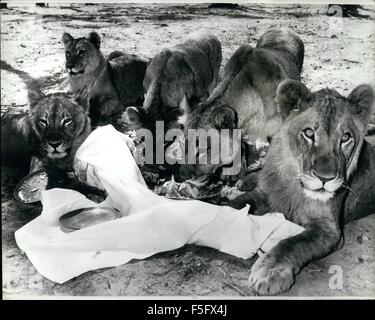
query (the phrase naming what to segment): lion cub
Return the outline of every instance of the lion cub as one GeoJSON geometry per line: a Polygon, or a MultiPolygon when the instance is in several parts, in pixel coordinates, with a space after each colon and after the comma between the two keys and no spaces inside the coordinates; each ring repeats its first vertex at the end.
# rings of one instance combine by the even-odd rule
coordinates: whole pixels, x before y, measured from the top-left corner
{"type": "MultiPolygon", "coordinates": [[[[299,80],[304,60],[304,45],[301,39],[294,33],[288,30],[282,30],[270,29],[260,37],[255,48],[248,45],[242,45],[236,50],[225,65],[222,79],[214,89],[208,99],[186,113],[185,130],[194,129],[216,130],[227,129],[240,129],[242,138],[246,142],[245,147],[250,146],[252,150],[256,148],[257,153],[265,152],[273,135],[277,132],[282,122],[282,115],[275,102],[277,86],[285,79],[292,79],[299,80]]],[[[220,159],[218,164],[181,165],[180,174],[186,178],[193,176],[210,175],[219,170],[228,159],[220,159]]],[[[245,161],[245,171],[252,167],[250,161],[245,161]]],[[[237,142],[230,138],[229,145],[234,146],[237,142]]],[[[233,154],[234,159],[238,154],[233,154]]],[[[209,146],[207,153],[211,150],[209,146]]]]}
{"type": "Polygon", "coordinates": [[[254,264],[251,270],[250,283],[258,294],[277,294],[287,290],[293,285],[296,274],[311,260],[323,257],[335,250],[343,236],[343,227],[346,222],[366,216],[375,212],[375,153],[373,147],[364,139],[368,122],[375,109],[375,91],[370,85],[360,85],[351,92],[347,98],[330,89],[324,89],[317,92],[310,92],[300,81],[286,80],[279,85],[276,96],[277,103],[285,120],[279,131],[275,136],[265,159],[265,167],[257,174],[251,174],[242,181],[240,188],[250,191],[234,200],[230,205],[236,208],[242,208],[247,202],[255,205],[257,214],[263,214],[267,212],[281,212],[290,220],[306,228],[304,232],[281,241],[254,264]]]}
{"type": "Polygon", "coordinates": [[[91,132],[90,120],[87,114],[87,103],[76,99],[67,93],[54,93],[46,95],[42,93],[28,92],[29,100],[30,112],[21,114],[13,114],[9,112],[4,113],[1,118],[1,154],[2,164],[8,164],[23,167],[26,165],[25,161],[30,161],[30,173],[45,168],[56,168],[66,171],[73,171],[73,161],[76,151],[91,132]]]}
{"type": "Polygon", "coordinates": [[[221,43],[215,36],[210,34],[197,32],[189,35],[186,41],[171,48],[164,49],[152,59],[147,69],[143,84],[145,92],[145,100],[142,107],[138,108],[131,108],[127,109],[128,116],[133,128],[137,129],[141,127],[153,130],[155,126],[155,121],[164,121],[165,129],[178,127],[184,123],[184,112],[199,102],[206,99],[216,85],[222,58],[221,43]]]}
{"type": "Polygon", "coordinates": [[[122,53],[117,51],[111,54],[108,61],[100,51],[101,38],[96,32],[92,32],[86,37],[74,38],[68,33],[63,33],[62,40],[65,47],[66,67],[69,77],[70,92],[77,93],[83,97],[88,97],[90,104],[89,114],[94,127],[99,125],[112,124],[117,127],[117,120],[121,118],[122,112],[130,105],[140,105],[143,101],[143,88],[142,84],[147,66],[147,60],[135,55],[122,53]]]}
{"type": "Polygon", "coordinates": [[[88,114],[89,105],[86,98],[62,92],[46,94],[42,92],[48,87],[48,77],[34,78],[28,73],[13,67],[1,59],[1,69],[16,74],[26,84],[29,110],[16,113],[12,109],[1,115],[1,155],[2,165],[6,165],[24,168],[29,167],[31,172],[48,167],[53,167],[68,171],[72,170],[74,156],[76,151],[91,132],[91,126],[88,114]]]}

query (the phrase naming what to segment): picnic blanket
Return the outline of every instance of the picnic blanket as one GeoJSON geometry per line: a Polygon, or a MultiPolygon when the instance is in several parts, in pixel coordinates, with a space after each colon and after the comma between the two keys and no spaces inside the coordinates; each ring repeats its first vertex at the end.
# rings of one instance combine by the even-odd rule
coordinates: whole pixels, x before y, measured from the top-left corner
{"type": "Polygon", "coordinates": [[[53,281],[63,283],[85,272],[99,268],[119,266],[133,259],[143,259],[157,253],[176,249],[187,244],[192,244],[210,247],[240,258],[248,259],[261,250],[265,252],[269,250],[281,240],[302,232],[303,228],[286,220],[281,213],[270,213],[263,216],[248,215],[248,207],[238,210],[225,206],[219,206],[196,200],[174,200],[159,196],[148,189],[130,151],[131,139],[109,125],[95,129],[77,151],[74,165],[77,176],[88,184],[105,191],[108,195],[104,202],[97,204],[76,191],[65,189],[51,189],[43,192],[41,200],[43,207],[42,214],[15,232],[15,237],[19,248],[24,251],[31,262],[40,274],[53,281]],[[117,208],[124,217],[68,233],[63,232],[59,226],[59,219],[63,214],[76,209],[94,206],[103,206],[117,208]]]}

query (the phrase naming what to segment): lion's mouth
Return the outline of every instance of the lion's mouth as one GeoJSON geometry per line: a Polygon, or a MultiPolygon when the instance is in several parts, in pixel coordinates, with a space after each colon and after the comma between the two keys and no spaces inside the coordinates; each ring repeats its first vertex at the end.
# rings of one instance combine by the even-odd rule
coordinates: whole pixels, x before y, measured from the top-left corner
{"type": "Polygon", "coordinates": [[[332,192],[328,191],[324,188],[313,190],[306,188],[302,183],[304,194],[311,199],[315,200],[319,200],[324,202],[334,197],[335,193],[336,192],[332,192]]]}
{"type": "Polygon", "coordinates": [[[84,73],[84,69],[80,70],[77,70],[73,68],[74,69],[69,69],[68,72],[70,76],[76,76],[84,73]]]}
{"type": "Polygon", "coordinates": [[[335,178],[328,181],[323,181],[314,175],[306,174],[298,174],[299,181],[303,189],[303,193],[310,198],[316,200],[326,201],[331,198],[335,196],[336,192],[340,189],[344,181],[341,177],[337,176],[335,178]]]}
{"type": "Polygon", "coordinates": [[[48,157],[51,159],[62,159],[66,157],[67,157],[68,153],[66,152],[53,151],[53,152],[48,153],[48,157]]]}

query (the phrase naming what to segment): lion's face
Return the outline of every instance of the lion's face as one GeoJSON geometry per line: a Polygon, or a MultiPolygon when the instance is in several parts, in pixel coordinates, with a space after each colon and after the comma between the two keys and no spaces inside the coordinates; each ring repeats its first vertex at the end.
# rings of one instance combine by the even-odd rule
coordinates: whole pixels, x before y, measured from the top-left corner
{"type": "Polygon", "coordinates": [[[189,164],[181,165],[180,172],[181,177],[188,178],[195,176],[200,176],[216,174],[224,166],[230,166],[239,151],[241,153],[241,141],[234,139],[233,129],[236,129],[238,124],[237,115],[235,111],[223,103],[215,103],[208,104],[201,103],[191,112],[185,112],[185,118],[184,125],[186,141],[185,145],[186,159],[194,157],[196,164],[189,164]],[[189,133],[192,129],[197,131],[197,140],[189,139],[189,133]],[[190,145],[197,145],[197,149],[190,145]],[[202,159],[208,159],[205,161],[201,162],[202,159]]]}
{"type": "Polygon", "coordinates": [[[279,103],[281,108],[294,109],[291,105],[299,100],[299,109],[291,112],[282,128],[278,139],[282,138],[285,154],[280,156],[291,165],[295,166],[295,177],[303,188],[303,192],[308,198],[324,201],[332,198],[339,189],[347,187],[346,183],[357,166],[357,162],[366,130],[368,120],[367,113],[373,106],[373,90],[367,86],[361,86],[354,90],[348,98],[344,98],[335,91],[327,89],[319,91],[313,94],[306,92],[299,91],[300,96],[296,99],[296,93],[292,87],[287,88],[287,84],[284,84],[284,88],[278,92],[279,103]],[[292,97],[292,103],[287,102],[292,97]]]}
{"type": "Polygon", "coordinates": [[[99,49],[100,45],[100,39],[99,35],[92,31],[87,38],[78,38],[74,39],[70,34],[66,33],[63,34],[63,42],[65,46],[66,68],[70,78],[79,81],[81,81],[84,76],[88,75],[94,71],[99,66],[102,61],[102,56],[99,49]]]}
{"type": "Polygon", "coordinates": [[[90,126],[90,122],[84,107],[64,93],[54,93],[41,98],[31,107],[32,113],[31,119],[32,123],[32,127],[39,142],[39,151],[41,155],[51,161],[63,160],[68,158],[73,155],[78,147],[88,135],[90,126]]]}

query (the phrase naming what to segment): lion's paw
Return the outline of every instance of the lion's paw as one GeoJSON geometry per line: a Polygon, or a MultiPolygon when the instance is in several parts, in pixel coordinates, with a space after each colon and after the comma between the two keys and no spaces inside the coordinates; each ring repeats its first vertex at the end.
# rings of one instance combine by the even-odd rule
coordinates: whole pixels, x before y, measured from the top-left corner
{"type": "Polygon", "coordinates": [[[264,256],[260,257],[252,267],[249,279],[250,285],[257,295],[275,295],[286,291],[290,289],[294,282],[294,276],[293,267],[288,263],[280,262],[282,263],[277,263],[271,258],[265,254],[264,256]]]}

